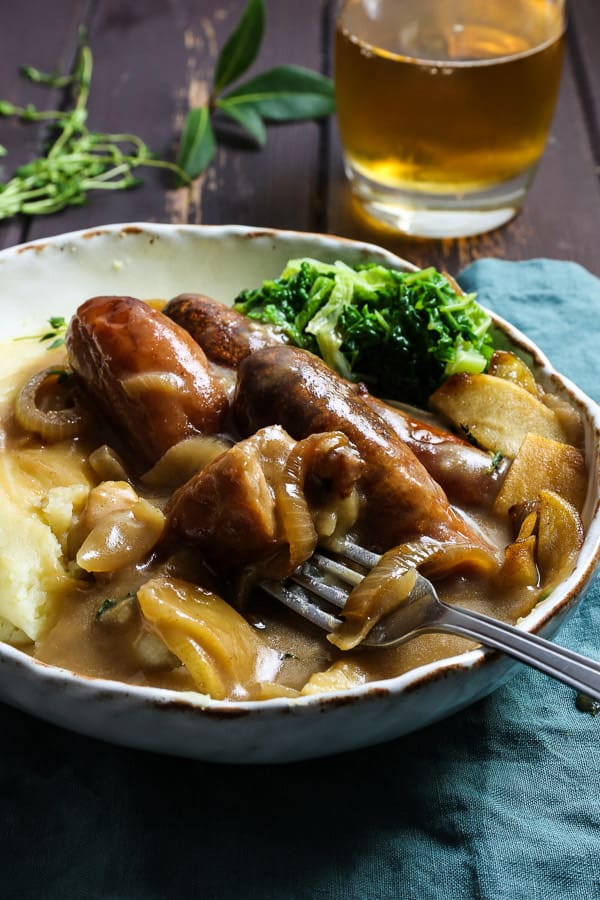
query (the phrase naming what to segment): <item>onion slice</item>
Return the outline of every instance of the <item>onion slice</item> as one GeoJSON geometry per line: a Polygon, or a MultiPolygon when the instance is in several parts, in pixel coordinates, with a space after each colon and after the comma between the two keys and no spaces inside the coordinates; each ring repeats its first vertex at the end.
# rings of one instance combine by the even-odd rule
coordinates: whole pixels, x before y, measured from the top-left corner
{"type": "Polygon", "coordinates": [[[498,572],[498,563],[493,554],[476,545],[464,543],[442,543],[424,537],[416,541],[400,545],[386,552],[378,563],[352,591],[343,612],[343,625],[335,632],[327,636],[329,641],[342,650],[349,650],[361,643],[376,623],[395,609],[405,600],[414,585],[416,572],[421,569],[428,578],[440,578],[466,571],[474,572],[483,577],[490,577],[498,572]]]}
{"type": "MultiPolygon", "coordinates": [[[[59,384],[60,373],[54,368],[50,367],[39,372],[27,381],[18,396],[15,405],[15,418],[24,430],[39,434],[44,441],[55,442],[80,436],[87,425],[88,417],[80,407],[74,406],[59,409],[55,408],[44,410],[39,405],[41,394],[50,387],[59,384]]],[[[64,392],[67,399],[72,391],[68,387],[64,392]]]]}

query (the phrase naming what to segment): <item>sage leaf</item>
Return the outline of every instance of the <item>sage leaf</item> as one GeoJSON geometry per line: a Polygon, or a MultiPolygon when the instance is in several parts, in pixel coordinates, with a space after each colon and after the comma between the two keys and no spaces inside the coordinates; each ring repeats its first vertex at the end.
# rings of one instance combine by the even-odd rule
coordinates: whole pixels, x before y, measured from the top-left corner
{"type": "Polygon", "coordinates": [[[280,66],[266,71],[237,87],[223,98],[227,103],[229,111],[233,108],[251,107],[266,120],[285,122],[326,116],[332,113],[335,107],[333,82],[328,78],[305,68],[293,66],[280,66]]]}
{"type": "Polygon", "coordinates": [[[265,11],[264,0],[248,0],[237,26],[226,42],[219,55],[216,66],[214,80],[214,93],[218,94],[226,87],[236,80],[248,69],[255,59],[261,46],[265,25],[265,11]]]}
{"type": "Polygon", "coordinates": [[[220,100],[215,103],[219,110],[245,129],[255,140],[259,146],[263,147],[266,142],[266,131],[264,123],[260,115],[252,105],[241,105],[237,106],[225,100],[220,100]]]}
{"type": "Polygon", "coordinates": [[[178,156],[177,165],[193,180],[205,170],[212,160],[216,152],[216,144],[214,134],[210,120],[210,115],[207,107],[199,107],[190,111],[186,119],[178,156]]]}

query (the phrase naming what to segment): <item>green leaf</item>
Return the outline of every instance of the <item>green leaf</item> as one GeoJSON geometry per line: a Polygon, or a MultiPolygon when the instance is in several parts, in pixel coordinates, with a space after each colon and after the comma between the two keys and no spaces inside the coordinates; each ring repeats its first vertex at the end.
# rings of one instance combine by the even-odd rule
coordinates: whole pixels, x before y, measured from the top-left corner
{"type": "Polygon", "coordinates": [[[190,111],[186,119],[177,161],[177,165],[192,179],[197,177],[208,167],[216,152],[216,142],[211,124],[209,111],[207,107],[199,107],[190,111]]]}
{"type": "Polygon", "coordinates": [[[68,324],[65,318],[61,316],[53,316],[48,319],[50,326],[54,329],[62,329],[66,330],[68,324]]]}
{"type": "Polygon", "coordinates": [[[262,118],[255,108],[250,104],[237,106],[229,103],[224,100],[219,100],[215,102],[218,109],[246,130],[256,141],[261,148],[266,142],[266,130],[262,118]]]}
{"type": "Polygon", "coordinates": [[[3,157],[7,155],[7,148],[2,145],[0,145],[0,157],[3,157]]]}
{"type": "Polygon", "coordinates": [[[242,75],[250,66],[255,59],[261,46],[265,24],[265,13],[264,0],[248,0],[237,26],[226,42],[219,55],[216,66],[214,81],[214,93],[218,94],[226,87],[242,75]]]}
{"type": "Polygon", "coordinates": [[[266,71],[236,88],[225,96],[229,109],[250,106],[265,119],[273,121],[290,121],[315,118],[330,115],[335,109],[333,82],[328,78],[305,68],[293,66],[280,66],[266,71]]]}

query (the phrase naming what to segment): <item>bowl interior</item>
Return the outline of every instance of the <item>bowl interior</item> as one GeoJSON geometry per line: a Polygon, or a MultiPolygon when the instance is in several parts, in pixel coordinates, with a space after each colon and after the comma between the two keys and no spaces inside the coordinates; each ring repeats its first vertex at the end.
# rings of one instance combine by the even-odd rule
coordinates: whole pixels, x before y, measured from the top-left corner
{"type": "MultiPolygon", "coordinates": [[[[276,277],[290,258],[309,255],[330,262],[341,258],[351,264],[374,261],[399,269],[412,270],[416,267],[378,247],[328,236],[237,227],[170,226],[136,224],[111,226],[57,237],[0,252],[0,295],[4,310],[0,322],[0,339],[38,332],[50,315],[69,317],[85,298],[103,293],[167,299],[181,292],[203,292],[229,305],[241,289],[258,285],[265,279],[276,277]]],[[[566,582],[524,619],[524,627],[536,630],[546,625],[551,632],[553,619],[566,610],[586,585],[598,559],[600,539],[600,515],[598,511],[598,456],[600,421],[597,406],[566,380],[557,375],[541,352],[512,327],[498,318],[496,324],[507,336],[509,342],[534,361],[540,380],[550,381],[580,408],[586,424],[586,454],[591,479],[584,515],[588,532],[578,565],[566,582]]],[[[385,691],[399,694],[416,685],[429,683],[433,674],[475,667],[483,659],[483,652],[478,650],[416,670],[385,683],[385,691]]],[[[322,707],[323,698],[304,697],[299,706],[322,707]]],[[[152,689],[126,688],[127,695],[152,697],[152,689]]],[[[280,709],[291,705],[281,701],[264,701],[257,705],[280,709]]],[[[355,697],[368,696],[373,685],[351,691],[355,697]]],[[[0,652],[15,660],[20,652],[0,647],[0,652]]],[[[492,688],[491,684],[472,692],[480,696],[492,688]]],[[[191,701],[174,694],[179,705],[191,701]]],[[[256,701],[237,705],[256,709],[256,701]]],[[[208,707],[219,707],[219,701],[210,701],[208,707]]],[[[190,703],[198,709],[198,697],[190,703]]],[[[35,667],[35,660],[24,664],[35,667]]]]}

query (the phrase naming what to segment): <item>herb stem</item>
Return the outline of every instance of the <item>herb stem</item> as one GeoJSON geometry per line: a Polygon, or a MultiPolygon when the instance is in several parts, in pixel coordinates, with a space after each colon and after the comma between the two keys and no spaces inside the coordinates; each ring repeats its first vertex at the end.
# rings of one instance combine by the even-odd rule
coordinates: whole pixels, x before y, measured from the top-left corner
{"type": "Polygon", "coordinates": [[[89,191],[130,189],[141,182],[132,173],[141,165],[165,169],[176,174],[182,183],[187,184],[192,179],[174,163],[155,158],[144,141],[138,136],[128,133],[106,133],[90,131],[86,126],[88,97],[93,70],[93,58],[89,47],[82,43],[73,74],[68,76],[45,75],[34,69],[26,68],[23,73],[33,81],[56,86],[73,85],[74,106],[66,112],[54,110],[38,110],[32,106],[19,107],[7,101],[0,101],[0,115],[13,116],[30,121],[52,121],[57,133],[45,156],[19,167],[9,181],[0,185],[0,220],[20,213],[34,215],[55,213],[70,205],[80,205],[85,202],[89,191]]]}

